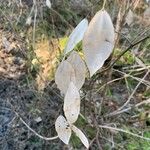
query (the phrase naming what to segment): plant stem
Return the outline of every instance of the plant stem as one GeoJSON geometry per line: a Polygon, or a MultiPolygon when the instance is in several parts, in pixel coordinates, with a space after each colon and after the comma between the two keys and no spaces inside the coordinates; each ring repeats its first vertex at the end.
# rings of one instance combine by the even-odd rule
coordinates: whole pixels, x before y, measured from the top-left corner
{"type": "Polygon", "coordinates": [[[108,0],[104,0],[103,3],[102,10],[106,9],[105,8],[106,2],[108,0]]]}

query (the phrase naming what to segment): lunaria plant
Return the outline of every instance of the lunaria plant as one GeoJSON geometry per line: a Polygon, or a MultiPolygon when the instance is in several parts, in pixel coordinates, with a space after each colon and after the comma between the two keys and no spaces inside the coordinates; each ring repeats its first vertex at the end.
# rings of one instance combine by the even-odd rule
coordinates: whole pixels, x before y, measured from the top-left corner
{"type": "Polygon", "coordinates": [[[64,101],[63,110],[65,116],[60,115],[56,120],[55,124],[55,128],[57,132],[59,138],[66,144],[68,144],[73,131],[79,138],[86,148],[88,148],[89,144],[88,140],[82,131],[75,126],[74,124],[77,120],[80,113],[80,105],[81,101],[79,92],[85,81],[86,73],[86,65],[89,71],[91,77],[102,67],[105,61],[111,54],[114,46],[114,29],[113,24],[109,15],[106,10],[103,9],[96,13],[96,14],[88,25],[87,19],[83,19],[77,26],[73,31],[69,37],[68,42],[65,48],[64,53],[64,58],[58,67],[56,71],[55,77],[55,81],[62,94],[64,95],[64,101]],[[75,46],[81,41],[82,41],[84,56],[85,59],[82,59],[78,53],[78,52],[74,51],[75,46]]]}

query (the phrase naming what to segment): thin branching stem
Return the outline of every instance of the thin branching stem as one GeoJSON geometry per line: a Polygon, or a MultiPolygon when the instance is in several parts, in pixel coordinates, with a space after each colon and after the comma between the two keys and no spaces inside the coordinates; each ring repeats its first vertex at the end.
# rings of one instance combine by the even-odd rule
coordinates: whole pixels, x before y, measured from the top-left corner
{"type": "Polygon", "coordinates": [[[150,98],[137,104],[133,107],[133,106],[123,109],[119,111],[110,113],[104,116],[105,117],[109,117],[121,114],[130,110],[134,108],[137,108],[143,105],[150,104],[150,98]]]}
{"type": "Polygon", "coordinates": [[[104,0],[102,8],[103,11],[105,9],[106,1],[108,0],[104,0]]]}
{"type": "MultiPolygon", "coordinates": [[[[13,109],[13,110],[16,115],[25,126],[33,133],[40,138],[44,140],[45,140],[49,141],[54,140],[58,138],[58,136],[50,137],[45,137],[39,134],[26,123],[19,114],[19,113],[14,110],[16,109],[13,109]]],[[[13,106],[9,101],[8,99],[8,101],[12,108],[13,108],[13,106]]]]}
{"type": "Polygon", "coordinates": [[[139,80],[139,82],[136,86],[131,94],[128,99],[118,110],[122,110],[130,101],[137,90],[145,78],[148,76],[149,72],[148,70],[147,72],[141,80],[140,82],[139,80]]]}
{"type": "Polygon", "coordinates": [[[16,114],[19,118],[22,123],[32,132],[37,136],[42,139],[50,141],[50,140],[54,140],[58,138],[58,136],[50,137],[45,137],[39,134],[28,125],[17,113],[16,114]]]}
{"type": "Polygon", "coordinates": [[[113,65],[114,67],[114,65],[124,54],[130,50],[132,50],[130,49],[137,45],[141,43],[142,42],[143,42],[148,39],[150,38],[150,35],[147,36],[141,39],[133,44],[131,44],[128,48],[121,52],[119,56],[114,60],[108,68],[111,68],[113,65]]]}
{"type": "Polygon", "coordinates": [[[131,135],[135,137],[140,138],[144,140],[150,141],[150,138],[144,137],[140,135],[130,132],[129,131],[118,128],[108,126],[104,125],[99,125],[100,128],[103,128],[112,130],[125,133],[131,135]]]}

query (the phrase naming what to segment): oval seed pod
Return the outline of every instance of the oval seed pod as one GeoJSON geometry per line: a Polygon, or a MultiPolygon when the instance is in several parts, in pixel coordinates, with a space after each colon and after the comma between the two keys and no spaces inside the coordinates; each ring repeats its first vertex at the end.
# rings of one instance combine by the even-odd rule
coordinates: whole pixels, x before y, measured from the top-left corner
{"type": "Polygon", "coordinates": [[[64,113],[66,117],[69,124],[73,124],[78,118],[78,116],[80,112],[80,95],[78,90],[72,81],[71,83],[70,81],[70,84],[66,93],[64,100],[64,105],[63,110],[64,108],[64,113]]]}
{"type": "Polygon", "coordinates": [[[105,61],[110,55],[112,52],[114,45],[114,28],[110,17],[108,13],[104,10],[100,10],[100,11],[96,13],[96,14],[93,18],[89,24],[88,28],[84,36],[83,41],[83,49],[85,56],[85,60],[87,64],[87,66],[90,72],[90,76],[92,76],[98,70],[102,67],[105,61]]]}
{"type": "Polygon", "coordinates": [[[66,144],[68,144],[71,136],[71,129],[68,123],[65,118],[61,115],[56,119],[55,126],[56,132],[58,133],[58,137],[66,144]]]}
{"type": "Polygon", "coordinates": [[[65,55],[74,49],[74,48],[83,38],[85,32],[88,26],[88,20],[87,19],[83,19],[76,27],[70,35],[66,46],[64,52],[65,55]]]}

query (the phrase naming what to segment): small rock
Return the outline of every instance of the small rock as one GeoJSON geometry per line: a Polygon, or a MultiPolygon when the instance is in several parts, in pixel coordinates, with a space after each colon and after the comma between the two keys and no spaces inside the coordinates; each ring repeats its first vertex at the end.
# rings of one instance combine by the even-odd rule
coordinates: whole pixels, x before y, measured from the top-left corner
{"type": "Polygon", "coordinates": [[[144,19],[150,20],[150,7],[148,7],[144,12],[144,19]]]}
{"type": "Polygon", "coordinates": [[[5,65],[4,60],[0,58],[0,65],[1,67],[5,65]]]}
{"type": "Polygon", "coordinates": [[[11,44],[10,43],[7,39],[6,37],[2,37],[2,42],[4,49],[5,47],[5,52],[8,53],[12,50],[11,44]]]}
{"type": "Polygon", "coordinates": [[[0,67],[0,73],[6,73],[6,70],[4,68],[0,67]]]}
{"type": "Polygon", "coordinates": [[[40,117],[36,117],[38,118],[33,119],[38,123],[42,121],[42,118],[40,117]]]}
{"type": "Polygon", "coordinates": [[[17,69],[15,66],[12,66],[8,69],[12,72],[15,73],[17,69]]]}
{"type": "Polygon", "coordinates": [[[22,65],[24,62],[22,58],[20,57],[14,57],[13,59],[13,63],[17,65],[22,65]]]}

